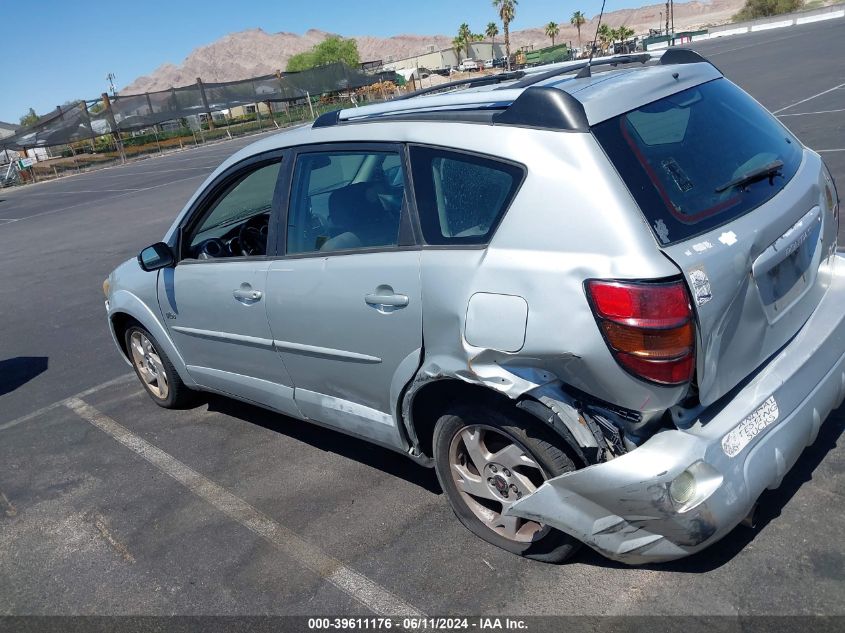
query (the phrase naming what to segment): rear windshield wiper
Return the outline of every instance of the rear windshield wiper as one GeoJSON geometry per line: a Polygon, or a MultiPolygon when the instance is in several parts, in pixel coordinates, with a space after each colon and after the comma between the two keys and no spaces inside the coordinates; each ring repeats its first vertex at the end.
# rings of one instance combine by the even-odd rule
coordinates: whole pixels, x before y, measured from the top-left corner
{"type": "Polygon", "coordinates": [[[735,178],[722,185],[718,186],[715,190],[716,193],[721,193],[734,187],[751,183],[768,177],[770,185],[773,184],[774,176],[779,175],[784,165],[783,161],[779,160],[775,160],[769,163],[735,178]]]}

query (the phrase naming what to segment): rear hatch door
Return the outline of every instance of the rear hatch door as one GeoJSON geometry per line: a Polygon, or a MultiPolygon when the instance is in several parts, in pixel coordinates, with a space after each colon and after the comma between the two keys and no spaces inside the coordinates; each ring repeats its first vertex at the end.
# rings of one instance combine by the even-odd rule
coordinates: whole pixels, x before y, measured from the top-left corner
{"type": "Polygon", "coordinates": [[[775,118],[739,88],[722,78],[685,90],[594,126],[593,132],[629,188],[663,252],[680,268],[688,284],[698,322],[697,381],[701,403],[707,406],[732,389],[792,339],[812,313],[825,292],[827,279],[819,272],[821,264],[835,251],[836,221],[825,199],[826,173],[818,156],[806,150],[775,118]]]}
{"type": "Polygon", "coordinates": [[[787,187],[767,203],[730,223],[687,241],[664,247],[663,251],[677,264],[686,278],[698,320],[697,379],[701,404],[708,405],[729,391],[790,341],[808,319],[820,301],[827,287],[827,279],[818,273],[820,265],[831,253],[831,245],[835,243],[835,225],[819,204],[820,160],[808,154],[808,158],[787,187]]]}

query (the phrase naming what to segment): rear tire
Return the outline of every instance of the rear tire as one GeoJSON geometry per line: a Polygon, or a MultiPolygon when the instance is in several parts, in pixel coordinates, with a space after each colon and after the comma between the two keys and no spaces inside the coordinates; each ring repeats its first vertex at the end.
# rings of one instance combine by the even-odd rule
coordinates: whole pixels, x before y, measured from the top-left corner
{"type": "Polygon", "coordinates": [[[448,410],[436,423],[433,440],[433,453],[437,476],[458,519],[471,531],[484,540],[510,552],[531,559],[558,564],[571,557],[580,546],[580,541],[549,526],[519,518],[502,516],[502,512],[518,498],[531,493],[544,481],[576,469],[576,463],[556,445],[561,441],[550,431],[533,419],[514,411],[505,414],[485,405],[472,406],[460,405],[448,410]]]}
{"type": "Polygon", "coordinates": [[[135,372],[148,394],[157,405],[169,409],[185,408],[195,402],[196,394],[184,384],[172,363],[151,333],[139,325],[133,325],[126,330],[124,337],[127,354],[135,372]]]}

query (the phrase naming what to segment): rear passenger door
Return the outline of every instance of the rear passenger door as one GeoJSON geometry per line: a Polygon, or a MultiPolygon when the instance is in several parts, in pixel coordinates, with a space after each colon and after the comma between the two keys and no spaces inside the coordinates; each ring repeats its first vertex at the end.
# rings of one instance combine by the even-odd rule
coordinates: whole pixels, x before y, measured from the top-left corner
{"type": "Polygon", "coordinates": [[[422,340],[422,320],[419,257],[409,216],[405,185],[407,173],[403,146],[391,144],[345,144],[302,148],[297,151],[290,180],[286,219],[279,250],[285,254],[272,262],[268,274],[267,310],[274,342],[295,384],[294,398],[304,416],[390,446],[403,446],[395,415],[400,392],[419,367],[422,340]]]}

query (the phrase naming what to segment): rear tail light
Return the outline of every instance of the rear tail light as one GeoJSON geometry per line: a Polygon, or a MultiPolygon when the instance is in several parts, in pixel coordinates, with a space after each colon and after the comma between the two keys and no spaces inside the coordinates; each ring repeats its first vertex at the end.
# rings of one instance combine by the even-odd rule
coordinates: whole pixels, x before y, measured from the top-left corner
{"type": "Polygon", "coordinates": [[[831,209],[833,217],[836,223],[837,235],[840,222],[839,216],[840,206],[840,202],[835,183],[832,178],[829,171],[825,165],[825,170],[824,174],[826,182],[825,187],[825,195],[828,208],[831,209]]]}
{"type": "Polygon", "coordinates": [[[591,280],[586,283],[588,299],[605,340],[618,363],[636,377],[664,385],[680,385],[690,381],[695,368],[693,315],[688,293],[682,280],[663,283],[629,282],[591,280]]]}
{"type": "Polygon", "coordinates": [[[825,188],[825,191],[828,207],[831,208],[833,217],[836,223],[837,230],[839,226],[839,202],[838,195],[832,180],[833,179],[829,179],[825,188]]]}

